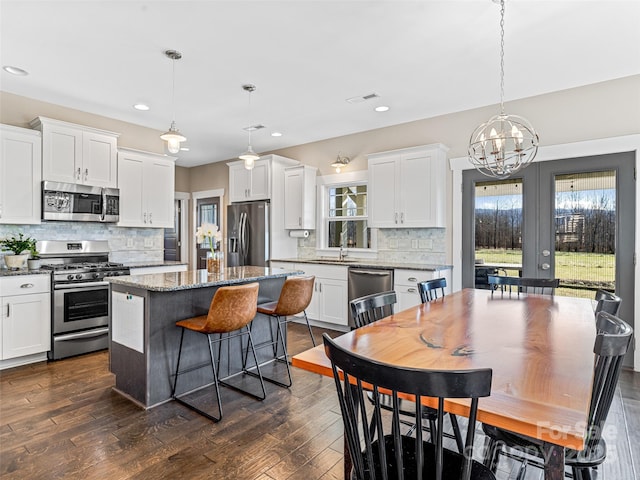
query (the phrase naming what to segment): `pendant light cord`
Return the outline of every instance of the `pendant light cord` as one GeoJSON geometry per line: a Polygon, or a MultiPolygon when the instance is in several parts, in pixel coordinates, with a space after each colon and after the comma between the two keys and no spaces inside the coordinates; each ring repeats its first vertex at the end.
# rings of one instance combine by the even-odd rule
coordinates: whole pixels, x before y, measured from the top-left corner
{"type": "Polygon", "coordinates": [[[175,62],[175,58],[173,58],[172,61],[172,124],[176,123],[175,122],[175,62]]]}
{"type": "Polygon", "coordinates": [[[500,54],[500,102],[501,114],[504,115],[504,24],[505,2],[504,0],[501,0],[501,14],[500,27],[501,31],[500,54]]]}

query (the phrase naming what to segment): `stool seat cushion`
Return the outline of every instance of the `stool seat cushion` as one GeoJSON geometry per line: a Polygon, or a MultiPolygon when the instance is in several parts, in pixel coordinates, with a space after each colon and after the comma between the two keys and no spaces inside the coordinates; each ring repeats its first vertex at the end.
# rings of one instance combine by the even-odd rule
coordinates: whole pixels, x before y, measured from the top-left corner
{"type": "Polygon", "coordinates": [[[258,314],[259,313],[270,315],[274,315],[278,302],[276,301],[260,304],[257,307],[258,314]]]}
{"type": "Polygon", "coordinates": [[[208,315],[201,315],[201,316],[184,319],[180,321],[176,322],[176,326],[185,328],[196,332],[203,333],[214,333],[207,331],[206,326],[208,315]]]}

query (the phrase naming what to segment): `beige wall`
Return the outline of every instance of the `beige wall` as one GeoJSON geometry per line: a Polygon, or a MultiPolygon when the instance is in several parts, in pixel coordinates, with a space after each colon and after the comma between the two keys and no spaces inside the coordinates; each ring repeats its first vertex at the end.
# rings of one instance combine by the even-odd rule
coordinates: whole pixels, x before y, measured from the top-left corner
{"type": "Polygon", "coordinates": [[[26,128],[30,128],[28,123],[35,118],[41,116],[119,133],[118,146],[136,149],[159,154],[164,154],[164,145],[159,136],[162,132],[157,130],[93,114],[0,91],[0,123],[26,128]]]}

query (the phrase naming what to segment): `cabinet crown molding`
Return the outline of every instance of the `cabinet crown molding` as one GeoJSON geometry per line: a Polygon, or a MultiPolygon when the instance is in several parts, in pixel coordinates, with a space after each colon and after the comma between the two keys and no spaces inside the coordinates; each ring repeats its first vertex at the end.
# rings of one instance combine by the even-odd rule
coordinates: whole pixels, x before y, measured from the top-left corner
{"type": "Polygon", "coordinates": [[[118,147],[117,151],[119,155],[120,154],[133,154],[146,157],[155,159],[160,158],[173,161],[175,162],[179,157],[170,156],[163,153],[157,153],[140,150],[135,149],[127,147],[118,147]]]}
{"type": "Polygon", "coordinates": [[[96,133],[109,135],[119,137],[120,133],[88,126],[77,124],[50,118],[40,116],[33,119],[29,124],[33,129],[41,129],[45,125],[51,125],[62,126],[70,128],[76,128],[81,129],[85,131],[96,133]]]}
{"type": "Polygon", "coordinates": [[[383,156],[391,155],[396,154],[407,154],[420,153],[428,151],[432,151],[435,149],[439,150],[445,154],[449,151],[449,147],[443,144],[439,143],[430,144],[417,146],[398,149],[391,150],[382,152],[378,152],[367,154],[367,159],[374,159],[383,156]]]}
{"type": "Polygon", "coordinates": [[[11,132],[18,134],[33,135],[31,136],[41,137],[41,132],[37,130],[5,124],[0,124],[0,131],[11,132]]]}

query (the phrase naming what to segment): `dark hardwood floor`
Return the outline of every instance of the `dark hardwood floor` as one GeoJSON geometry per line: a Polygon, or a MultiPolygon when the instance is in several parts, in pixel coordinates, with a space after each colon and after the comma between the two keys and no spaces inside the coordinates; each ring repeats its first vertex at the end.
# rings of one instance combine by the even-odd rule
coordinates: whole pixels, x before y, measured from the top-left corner
{"type": "MultiPolygon", "coordinates": [[[[222,387],[224,420],[215,424],[173,401],[146,412],[112,391],[114,380],[108,369],[108,352],[100,352],[51,363],[39,363],[0,372],[0,476],[3,480],[18,479],[245,479],[268,480],[297,479],[306,480],[342,478],[342,425],[332,380],[293,367],[294,386],[288,390],[267,383],[268,397],[263,403],[222,387]]],[[[640,374],[624,371],[620,383],[621,395],[617,395],[609,422],[609,441],[610,457],[593,478],[611,480],[635,480],[633,462],[640,463],[640,374]]],[[[291,353],[296,353],[311,346],[306,329],[299,325],[290,325],[289,340],[291,353]]],[[[517,469],[511,460],[501,459],[498,476],[501,480],[513,478],[517,469]]],[[[540,470],[529,468],[526,480],[543,478],[540,470]]],[[[321,330],[316,329],[316,339],[321,342],[321,330]]]]}

